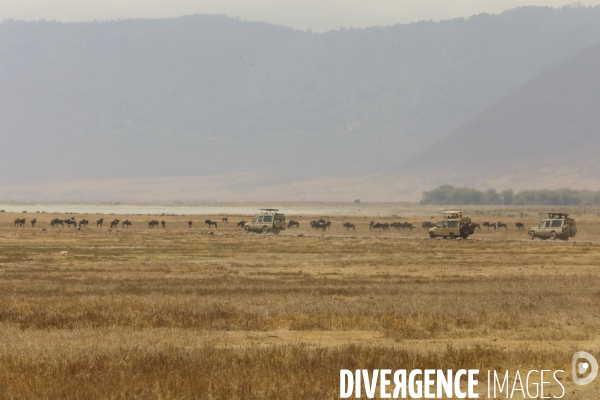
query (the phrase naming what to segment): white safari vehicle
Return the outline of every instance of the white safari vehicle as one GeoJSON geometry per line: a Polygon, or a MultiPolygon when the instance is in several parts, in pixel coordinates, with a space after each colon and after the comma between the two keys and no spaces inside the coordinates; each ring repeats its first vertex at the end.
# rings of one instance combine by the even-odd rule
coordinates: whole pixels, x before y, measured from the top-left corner
{"type": "Polygon", "coordinates": [[[578,231],[574,219],[568,217],[568,214],[562,213],[547,213],[548,217],[540,222],[538,226],[530,228],[528,232],[530,239],[534,240],[537,236],[542,239],[549,239],[553,240],[557,239],[568,240],[569,237],[574,237],[578,231]]]}
{"type": "Polygon", "coordinates": [[[443,212],[443,218],[437,222],[436,226],[429,229],[429,234],[431,238],[441,237],[445,238],[449,237],[453,239],[459,237],[465,239],[470,235],[474,233],[475,226],[469,217],[463,217],[462,211],[455,210],[453,211],[447,211],[443,212]]]}
{"type": "Polygon", "coordinates": [[[269,232],[278,233],[282,230],[286,229],[285,218],[283,214],[278,213],[279,209],[260,209],[261,214],[254,217],[252,221],[245,223],[244,228],[245,232],[248,233],[252,231],[265,234],[269,232]]]}

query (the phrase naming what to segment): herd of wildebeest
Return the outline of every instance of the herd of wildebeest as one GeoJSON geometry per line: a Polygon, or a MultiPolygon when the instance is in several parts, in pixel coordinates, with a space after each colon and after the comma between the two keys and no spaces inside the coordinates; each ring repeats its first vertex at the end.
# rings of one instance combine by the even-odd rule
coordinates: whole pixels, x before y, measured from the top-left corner
{"type": "MultiPolygon", "coordinates": [[[[395,230],[412,230],[416,228],[414,225],[408,222],[397,222],[387,223],[371,221],[369,225],[369,230],[378,230],[382,231],[394,229],[395,230]]],[[[50,227],[54,228],[63,227],[73,227],[78,230],[88,226],[90,220],[84,219],[76,220],[73,215],[68,219],[63,219],[55,218],[50,221],[50,227]]],[[[331,227],[332,222],[324,219],[320,219],[309,222],[311,229],[325,231],[331,227]]],[[[474,224],[475,229],[481,230],[481,226],[496,230],[502,228],[508,229],[508,225],[499,221],[494,223],[484,222],[481,225],[477,223],[474,224]]],[[[110,230],[118,228],[120,223],[122,228],[129,228],[134,224],[128,219],[122,221],[119,219],[113,219],[110,223],[110,230]]],[[[154,219],[147,222],[148,228],[154,228],[160,226],[166,229],[166,220],[159,221],[154,219]]],[[[25,227],[27,222],[25,218],[18,218],[14,220],[14,228],[25,227]]],[[[431,221],[425,221],[420,225],[424,230],[436,226],[436,223],[431,221]]],[[[299,228],[301,223],[292,219],[287,223],[287,228],[299,228]]],[[[349,222],[344,222],[343,226],[347,231],[352,230],[356,230],[356,224],[349,222]]],[[[218,228],[217,221],[208,219],[203,221],[209,228],[213,227],[218,228]]],[[[96,228],[102,228],[104,223],[104,218],[101,218],[96,221],[96,228]]],[[[515,225],[518,230],[524,229],[524,224],[518,221],[515,225]]],[[[37,222],[36,217],[30,220],[31,227],[34,228],[37,222]]],[[[243,228],[247,221],[243,220],[237,223],[237,226],[243,228]]],[[[193,221],[191,219],[187,222],[189,229],[192,229],[193,221]]],[[[228,217],[221,218],[221,223],[228,223],[228,217]]]]}
{"type": "MultiPolygon", "coordinates": [[[[89,223],[89,219],[82,219],[77,221],[73,215],[68,219],[63,219],[55,218],[50,221],[50,227],[55,228],[67,226],[68,227],[73,227],[80,230],[83,227],[87,227],[89,223]]],[[[118,219],[113,219],[110,223],[110,228],[108,229],[118,228],[119,224],[122,224],[122,228],[129,228],[134,224],[128,219],[122,221],[118,219]]],[[[148,222],[148,227],[151,228],[158,227],[159,223],[164,228],[166,228],[166,221],[152,220],[148,222]]],[[[26,226],[26,218],[18,218],[14,220],[14,228],[22,228],[26,226]]],[[[217,229],[217,221],[211,220],[206,220],[203,222],[210,227],[214,226],[217,229]]],[[[104,223],[104,218],[101,218],[96,221],[96,228],[102,228],[104,223]]],[[[33,229],[37,222],[37,218],[32,218],[30,222],[33,229]]],[[[190,219],[187,223],[191,230],[193,223],[190,219]]],[[[226,223],[228,222],[228,217],[223,217],[221,220],[226,223]]]]}

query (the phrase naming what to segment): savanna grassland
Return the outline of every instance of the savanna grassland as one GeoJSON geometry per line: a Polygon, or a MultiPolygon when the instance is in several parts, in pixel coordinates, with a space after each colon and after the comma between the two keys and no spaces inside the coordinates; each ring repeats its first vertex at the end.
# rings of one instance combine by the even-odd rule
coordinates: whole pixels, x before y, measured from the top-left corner
{"type": "MultiPolygon", "coordinates": [[[[332,228],[325,233],[312,231],[307,224],[314,216],[287,216],[300,221],[300,230],[291,229],[280,235],[246,235],[235,224],[249,216],[231,216],[227,224],[220,222],[222,216],[195,216],[105,215],[103,229],[94,225],[100,215],[75,215],[76,219],[89,218],[88,228],[49,228],[50,219],[68,215],[0,213],[0,398],[74,398],[339,399],[339,369],[478,368],[484,370],[564,369],[565,398],[596,398],[600,385],[574,386],[570,379],[571,357],[577,349],[600,355],[600,218],[595,211],[574,210],[580,232],[572,241],[529,241],[526,232],[515,229],[517,220],[530,227],[540,220],[536,210],[520,215],[517,210],[499,212],[484,209],[470,210],[476,222],[508,222],[508,230],[477,232],[470,240],[429,240],[419,223],[431,217],[331,217],[332,228]],[[369,222],[411,222],[418,226],[414,231],[369,231],[369,222]],[[133,227],[108,230],[111,218],[131,219],[133,227]],[[166,220],[166,228],[147,228],[149,219],[166,220]],[[14,218],[26,217],[26,228],[13,228],[14,218]],[[347,221],[355,222],[358,230],[347,232],[341,225],[347,221]],[[205,227],[204,219],[219,220],[218,229],[205,227]],[[39,221],[34,229],[28,223],[33,216],[39,221]]],[[[561,395],[560,387],[551,385],[544,395],[561,395]]]]}

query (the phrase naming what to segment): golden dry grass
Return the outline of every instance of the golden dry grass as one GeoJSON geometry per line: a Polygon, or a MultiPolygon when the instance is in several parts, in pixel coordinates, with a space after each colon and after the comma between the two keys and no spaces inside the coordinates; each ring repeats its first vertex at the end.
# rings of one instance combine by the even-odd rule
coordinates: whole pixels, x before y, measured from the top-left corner
{"type": "MultiPolygon", "coordinates": [[[[283,398],[304,399],[339,398],[339,368],[476,368],[485,369],[568,368],[574,350],[599,351],[600,343],[600,219],[595,212],[579,210],[577,242],[530,241],[513,227],[517,219],[530,226],[537,222],[537,210],[527,210],[528,218],[508,218],[518,211],[481,209],[476,219],[509,222],[509,231],[483,231],[467,241],[427,240],[424,230],[379,232],[368,231],[369,220],[419,222],[429,218],[334,217],[332,231],[316,233],[306,227],[312,216],[288,216],[301,221],[301,228],[281,235],[245,235],[234,224],[245,216],[235,217],[209,234],[202,221],[218,216],[105,216],[105,229],[49,229],[48,222],[58,214],[37,214],[37,228],[14,229],[11,222],[20,214],[0,213],[0,398],[283,398]],[[133,228],[108,232],[106,221],[114,217],[133,220],[133,228]],[[167,219],[167,229],[147,229],[148,219],[167,219]],[[345,220],[357,223],[357,232],[347,232],[341,226],[345,220]],[[194,220],[191,231],[185,222],[194,220]]],[[[598,385],[574,389],[583,398],[597,394],[598,385]]]]}

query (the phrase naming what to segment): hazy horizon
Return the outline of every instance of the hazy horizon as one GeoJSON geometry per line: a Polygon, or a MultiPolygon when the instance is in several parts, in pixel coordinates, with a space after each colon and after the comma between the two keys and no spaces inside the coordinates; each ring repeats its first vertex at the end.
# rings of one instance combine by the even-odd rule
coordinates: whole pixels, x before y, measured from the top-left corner
{"type": "Polygon", "coordinates": [[[600,55],[600,6],[592,7],[520,7],[496,15],[484,14],[469,18],[313,34],[283,26],[214,15],[200,15],[163,19],[134,19],[94,23],[25,22],[9,21],[0,24],[0,114],[3,145],[0,149],[0,199],[108,199],[173,200],[190,199],[387,200],[418,199],[421,192],[443,183],[472,185],[479,190],[489,184],[499,188],[600,188],[594,167],[596,142],[597,66],[600,55]],[[457,150],[450,155],[426,153],[451,134],[457,150]],[[564,130],[569,129],[568,158],[545,173],[549,159],[565,158],[564,130]],[[538,151],[551,137],[552,158],[538,151]],[[515,112],[502,106],[510,96],[509,104],[523,104],[515,112]],[[459,140],[468,127],[472,134],[468,140],[459,140]],[[586,107],[579,105],[584,94],[586,107]]]}
{"type": "Polygon", "coordinates": [[[369,2],[354,0],[303,1],[297,0],[240,0],[208,1],[178,0],[174,1],[162,0],[5,0],[0,5],[0,22],[11,19],[28,21],[53,20],[61,22],[79,22],[145,18],[152,19],[176,17],[195,14],[224,15],[244,20],[265,22],[301,30],[310,30],[321,32],[343,28],[363,28],[375,26],[387,26],[426,20],[438,21],[471,16],[483,13],[497,14],[517,7],[528,6],[544,6],[559,8],[566,5],[579,6],[594,6],[600,4],[600,0],[593,1],[531,0],[524,2],[520,0],[451,1],[435,0],[422,1],[412,0],[401,2],[390,0],[377,0],[369,2]]]}

